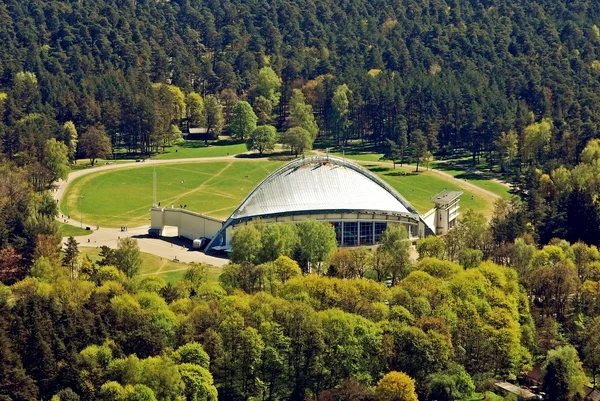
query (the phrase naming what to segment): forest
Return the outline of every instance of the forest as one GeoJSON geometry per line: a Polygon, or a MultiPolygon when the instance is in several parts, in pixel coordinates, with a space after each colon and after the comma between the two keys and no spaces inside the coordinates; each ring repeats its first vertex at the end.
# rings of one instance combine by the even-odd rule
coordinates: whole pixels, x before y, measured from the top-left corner
{"type": "Polygon", "coordinates": [[[600,3],[589,0],[425,0],[270,0],[170,0],[24,1],[6,0],[0,4],[0,362],[0,400],[319,400],[491,400],[494,380],[523,378],[532,368],[542,369],[542,388],[549,400],[582,399],[595,384],[600,362],[600,134],[600,27],[600,3]],[[420,161],[428,152],[438,159],[468,157],[471,166],[513,184],[514,199],[499,202],[491,219],[466,211],[457,227],[443,238],[426,238],[417,243],[418,260],[409,259],[404,233],[391,230],[379,248],[334,249],[327,240],[314,242],[303,232],[329,232],[314,222],[302,227],[256,225],[236,233],[232,263],[223,269],[219,283],[208,280],[205,266],[194,265],[175,283],[136,274],[134,242],[105,253],[101,264],[81,256],[73,239],[63,252],[57,226],[58,206],[48,192],[53,182],[66,176],[77,158],[146,157],[177,141],[188,128],[203,127],[205,142],[227,133],[261,153],[271,151],[277,138],[297,156],[313,146],[380,152],[400,163],[420,161]]]}

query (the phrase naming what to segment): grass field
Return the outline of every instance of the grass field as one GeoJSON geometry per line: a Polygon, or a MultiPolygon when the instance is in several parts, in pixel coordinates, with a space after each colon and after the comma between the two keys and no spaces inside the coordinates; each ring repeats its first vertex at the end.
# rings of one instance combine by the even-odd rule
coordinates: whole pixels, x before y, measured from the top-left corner
{"type": "MultiPolygon", "coordinates": [[[[261,161],[214,161],[216,162],[173,164],[156,166],[157,178],[157,199],[164,207],[186,205],[188,209],[219,218],[227,218],[251,190],[270,173],[280,166],[283,162],[261,161]]],[[[61,214],[79,216],[82,211],[84,221],[104,227],[118,227],[122,225],[133,227],[148,224],[149,209],[152,205],[153,179],[154,166],[131,169],[124,169],[101,172],[80,177],[69,186],[61,204],[61,214]]]]}
{"type": "MultiPolygon", "coordinates": [[[[183,278],[188,267],[187,263],[176,262],[150,254],[142,252],[142,267],[140,273],[141,276],[150,275],[158,275],[168,282],[173,282],[183,278]]],[[[102,258],[99,255],[100,249],[94,248],[81,247],[80,251],[84,254],[88,255],[93,262],[96,262],[102,258]]],[[[214,282],[218,282],[218,278],[222,269],[216,267],[208,267],[208,279],[214,282]]]]}
{"type": "Polygon", "coordinates": [[[447,181],[440,178],[430,171],[425,171],[417,173],[408,172],[404,170],[378,165],[364,165],[370,170],[378,175],[390,184],[414,206],[418,212],[422,214],[433,208],[433,204],[430,199],[445,189],[450,190],[463,191],[460,206],[463,211],[471,209],[489,216],[493,208],[493,199],[490,197],[483,197],[452,182],[447,181]]]}
{"type": "Polygon", "coordinates": [[[89,235],[93,233],[93,231],[91,230],[87,230],[67,224],[61,223],[59,223],[59,231],[62,237],[66,237],[73,236],[73,237],[80,236],[89,235]]]}
{"type": "Polygon", "coordinates": [[[222,145],[213,145],[206,147],[203,141],[187,141],[180,145],[176,145],[166,148],[164,153],[160,153],[152,157],[154,159],[168,160],[172,159],[189,158],[196,158],[217,157],[240,154],[247,151],[245,143],[222,145]]]}

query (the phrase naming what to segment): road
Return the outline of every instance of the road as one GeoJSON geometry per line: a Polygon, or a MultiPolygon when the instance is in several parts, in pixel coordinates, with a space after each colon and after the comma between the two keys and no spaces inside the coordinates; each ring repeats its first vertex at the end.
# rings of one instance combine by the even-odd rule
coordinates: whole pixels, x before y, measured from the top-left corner
{"type": "MultiPolygon", "coordinates": [[[[207,263],[214,266],[222,266],[228,263],[229,259],[214,257],[195,250],[188,249],[189,241],[183,242],[174,236],[158,239],[146,237],[149,226],[130,228],[125,231],[115,228],[98,227],[92,222],[81,222],[72,218],[65,223],[78,227],[82,225],[90,228],[94,231],[91,235],[76,237],[81,247],[98,247],[105,245],[115,249],[118,241],[121,237],[132,237],[137,239],[141,251],[172,260],[176,258],[183,263],[198,262],[207,263]]],[[[61,200],[69,184],[75,179],[82,176],[103,171],[125,168],[133,168],[146,167],[150,165],[158,165],[182,163],[202,163],[218,161],[260,161],[265,159],[255,158],[242,158],[231,155],[218,157],[202,158],[195,158],[164,160],[148,160],[136,163],[106,164],[91,168],[71,172],[66,180],[61,180],[56,183],[52,194],[57,203],[61,200]]],[[[496,199],[500,197],[496,194],[463,180],[458,179],[447,173],[437,170],[429,170],[449,181],[454,181],[463,188],[468,188],[472,191],[496,199]]],[[[376,164],[389,165],[389,163],[381,162],[366,162],[352,160],[360,164],[376,164]]]]}

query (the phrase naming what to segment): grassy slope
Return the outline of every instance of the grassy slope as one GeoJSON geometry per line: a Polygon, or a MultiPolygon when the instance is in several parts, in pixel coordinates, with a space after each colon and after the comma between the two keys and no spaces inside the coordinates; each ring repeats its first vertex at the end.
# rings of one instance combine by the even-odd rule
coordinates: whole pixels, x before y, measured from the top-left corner
{"type": "Polygon", "coordinates": [[[92,234],[93,230],[87,230],[67,224],[61,223],[59,223],[59,231],[62,237],[66,237],[73,236],[73,237],[80,236],[88,235],[92,234]]]}
{"type": "Polygon", "coordinates": [[[365,166],[378,175],[390,184],[401,194],[422,214],[431,209],[433,205],[430,200],[437,194],[445,189],[465,192],[462,196],[460,205],[462,210],[472,209],[490,216],[494,200],[489,197],[483,197],[475,194],[469,190],[462,188],[456,184],[442,179],[430,172],[424,171],[417,174],[403,170],[379,165],[367,165],[365,166]]]}
{"type": "MultiPolygon", "coordinates": [[[[249,192],[263,179],[282,164],[281,162],[257,161],[222,161],[209,163],[177,164],[156,166],[157,176],[158,199],[162,206],[178,205],[187,205],[188,209],[219,218],[227,218],[249,192]]],[[[62,213],[73,216],[78,215],[80,209],[83,213],[83,220],[106,227],[139,226],[148,222],[149,215],[148,211],[152,204],[153,166],[131,169],[125,169],[101,172],[84,176],[75,180],[68,189],[61,204],[62,213]]]]}
{"type": "MultiPolygon", "coordinates": [[[[430,166],[433,168],[440,170],[449,174],[456,178],[460,179],[475,185],[481,188],[489,191],[505,199],[510,199],[512,195],[511,195],[507,186],[495,181],[467,171],[472,159],[468,158],[466,160],[469,164],[461,163],[454,166],[444,163],[436,162],[432,162],[430,166]]],[[[366,162],[383,162],[391,164],[391,161],[380,159],[384,155],[380,153],[367,153],[349,152],[344,155],[347,159],[366,162]]],[[[341,153],[331,153],[339,157],[343,157],[341,153]]]]}
{"type": "MultiPolygon", "coordinates": [[[[180,262],[176,262],[147,253],[141,253],[142,259],[142,267],[140,275],[159,275],[168,282],[173,282],[182,279],[188,267],[186,263],[180,262]]],[[[100,250],[96,248],[81,247],[80,249],[83,254],[87,254],[94,263],[100,259],[99,254],[100,250]]],[[[221,269],[216,267],[210,267],[208,270],[208,277],[210,281],[217,282],[221,271],[221,269]]]]}

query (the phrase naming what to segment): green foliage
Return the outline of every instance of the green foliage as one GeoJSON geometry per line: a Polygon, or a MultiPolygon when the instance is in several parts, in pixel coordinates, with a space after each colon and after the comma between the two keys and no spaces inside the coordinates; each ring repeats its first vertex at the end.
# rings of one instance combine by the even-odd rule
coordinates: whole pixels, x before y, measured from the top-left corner
{"type": "Polygon", "coordinates": [[[548,352],[543,368],[544,379],[543,380],[543,389],[549,400],[567,400],[577,396],[583,396],[584,386],[587,380],[580,360],[576,350],[571,346],[562,346],[548,352]]]}
{"type": "Polygon", "coordinates": [[[197,343],[187,343],[178,348],[175,353],[177,355],[176,358],[182,362],[180,363],[195,364],[208,370],[210,359],[207,353],[203,349],[201,344],[197,343]]]}
{"type": "Polygon", "coordinates": [[[216,96],[210,95],[205,97],[204,105],[205,109],[207,134],[216,139],[220,135],[224,125],[223,107],[216,96]]]}
{"type": "Polygon", "coordinates": [[[388,373],[378,382],[375,394],[375,399],[378,401],[417,401],[417,396],[415,392],[415,381],[403,372],[393,371],[388,373]]]}
{"type": "Polygon", "coordinates": [[[305,267],[309,269],[314,269],[318,272],[322,271],[323,264],[328,262],[333,253],[337,247],[336,236],[333,228],[328,222],[319,222],[315,220],[306,219],[298,224],[299,245],[300,259],[305,267]]]}
{"type": "Polygon", "coordinates": [[[82,155],[90,160],[90,164],[93,166],[98,158],[105,158],[111,154],[112,148],[110,140],[103,127],[90,127],[81,137],[78,143],[78,147],[82,155]]]}
{"type": "Polygon", "coordinates": [[[261,232],[253,225],[244,225],[246,226],[237,227],[233,232],[231,243],[232,250],[231,259],[233,263],[253,263],[257,261],[261,250],[261,232]]]}
{"type": "Polygon", "coordinates": [[[200,94],[192,92],[187,95],[185,100],[186,106],[186,112],[188,120],[189,127],[198,127],[204,125],[206,122],[206,116],[205,112],[204,101],[200,94]]]}
{"type": "Polygon", "coordinates": [[[388,224],[387,228],[382,235],[380,247],[376,251],[382,255],[384,260],[385,270],[392,278],[392,285],[403,278],[408,275],[412,268],[412,263],[410,260],[410,250],[411,244],[408,238],[408,233],[402,224],[388,224]]]}
{"type": "Polygon", "coordinates": [[[288,148],[289,148],[291,152],[297,156],[304,153],[304,151],[312,149],[313,141],[309,132],[300,126],[296,126],[289,129],[285,132],[281,139],[282,144],[288,148]]]}
{"type": "Polygon", "coordinates": [[[275,127],[267,125],[262,125],[255,128],[250,134],[247,141],[246,145],[248,150],[258,150],[261,156],[265,151],[271,151],[274,149],[277,138],[277,133],[275,127]]]}
{"type": "Polygon", "coordinates": [[[419,240],[417,243],[417,250],[420,259],[427,257],[433,257],[439,259],[443,259],[445,252],[445,244],[442,238],[435,236],[429,236],[419,240]]]}
{"type": "Polygon", "coordinates": [[[243,141],[250,137],[253,132],[257,129],[257,123],[258,119],[251,106],[247,101],[240,101],[233,107],[229,125],[229,130],[232,136],[233,137],[243,141]]]}
{"type": "Polygon", "coordinates": [[[306,104],[304,95],[301,90],[295,89],[290,100],[290,127],[300,127],[310,134],[311,144],[315,140],[318,133],[318,127],[313,114],[313,109],[310,104],[306,104]]]}
{"type": "Polygon", "coordinates": [[[139,273],[142,263],[141,255],[137,241],[137,240],[127,237],[118,240],[117,249],[115,253],[117,268],[124,272],[127,277],[131,278],[135,276],[139,273]]]}
{"type": "Polygon", "coordinates": [[[259,69],[254,90],[257,97],[261,96],[265,98],[274,106],[278,104],[281,96],[280,89],[283,81],[276,74],[271,67],[267,66],[259,69]]]}

